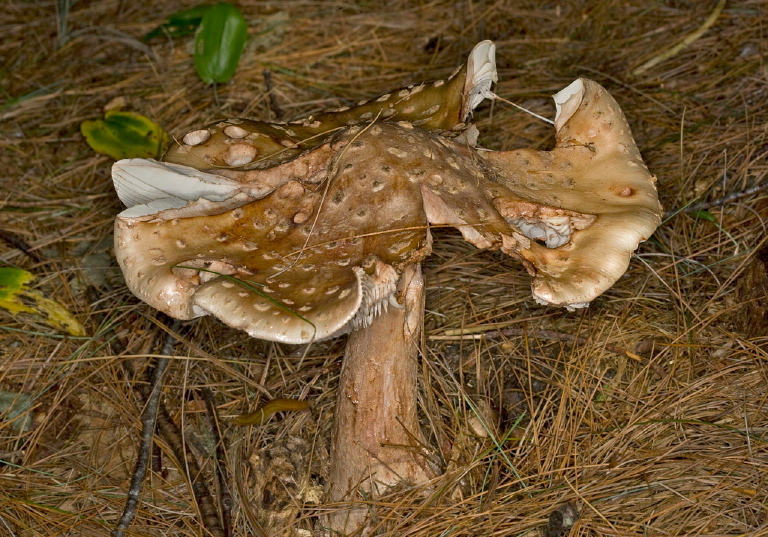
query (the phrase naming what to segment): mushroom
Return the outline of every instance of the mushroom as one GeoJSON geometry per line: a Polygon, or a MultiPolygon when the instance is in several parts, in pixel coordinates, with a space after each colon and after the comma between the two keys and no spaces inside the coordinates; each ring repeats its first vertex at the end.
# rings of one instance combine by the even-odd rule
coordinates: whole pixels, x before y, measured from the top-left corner
{"type": "MultiPolygon", "coordinates": [[[[495,80],[492,43],[483,42],[471,53],[468,65],[445,84],[414,87],[396,99],[391,94],[355,108],[288,125],[226,122],[187,134],[164,163],[138,159],[118,162],[112,171],[117,192],[129,208],[117,216],[115,232],[116,255],[130,289],[142,300],[178,319],[211,314],[254,337],[298,345],[351,332],[342,369],[333,440],[328,496],[333,502],[379,491],[403,480],[423,484],[438,473],[423,451],[426,441],[416,417],[417,343],[423,315],[424,286],[419,264],[431,251],[430,226],[454,226],[477,248],[498,249],[519,259],[534,278],[532,288],[537,301],[565,307],[583,307],[615,282],[626,271],[632,251],[659,225],[661,212],[652,176],[643,163],[622,112],[609,94],[597,84],[581,78],[556,95],[556,147],[550,151],[491,152],[475,148],[465,121],[495,80]],[[290,153],[276,147],[274,133],[295,130],[290,153]],[[372,121],[391,109],[390,118],[408,121],[372,121]],[[302,136],[317,136],[305,146],[302,136]]],[[[328,518],[333,531],[350,532],[362,524],[365,512],[353,511],[328,518]]]]}

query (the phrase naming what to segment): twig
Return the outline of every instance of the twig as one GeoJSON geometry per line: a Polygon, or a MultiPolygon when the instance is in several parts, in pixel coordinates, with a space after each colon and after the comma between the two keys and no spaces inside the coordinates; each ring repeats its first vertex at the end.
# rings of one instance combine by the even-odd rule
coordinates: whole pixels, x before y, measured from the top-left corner
{"type": "Polygon", "coordinates": [[[711,27],[715,24],[725,6],[726,0],[719,0],[714,10],[703,24],[696,30],[687,36],[676,45],[655,56],[631,72],[633,76],[638,76],[656,65],[673,57],[697,40],[711,27]]]}
{"type": "MultiPolygon", "coordinates": [[[[496,339],[501,337],[518,336],[526,336],[543,339],[556,340],[582,345],[589,343],[591,340],[587,337],[546,330],[530,330],[519,328],[505,328],[505,329],[490,331],[482,334],[485,338],[492,339],[496,339]]],[[[623,355],[634,354],[626,349],[607,344],[602,347],[608,351],[617,354],[623,355]]]]}
{"type": "Polygon", "coordinates": [[[151,465],[152,471],[164,477],[162,465],[162,451],[159,446],[155,443],[153,443],[151,465]]]}
{"type": "Polygon", "coordinates": [[[274,88],[273,83],[271,77],[271,70],[265,69],[262,73],[264,78],[264,82],[266,87],[267,93],[269,96],[270,107],[274,115],[276,120],[280,120],[283,116],[283,112],[278,104],[276,96],[274,92],[274,88]]]}
{"type": "MultiPolygon", "coordinates": [[[[558,332],[549,330],[530,330],[519,328],[506,328],[500,330],[490,331],[483,334],[484,338],[494,339],[502,337],[517,336],[527,336],[544,339],[564,341],[571,343],[583,345],[589,343],[590,339],[586,337],[558,332]]],[[[625,355],[630,351],[626,349],[607,344],[602,347],[610,352],[625,355]]]]}
{"type": "Polygon", "coordinates": [[[717,199],[709,201],[705,201],[685,206],[681,208],[669,211],[664,214],[664,221],[682,212],[692,212],[712,207],[722,206],[736,200],[768,189],[768,182],[765,182],[742,191],[733,193],[717,199]]]}
{"type": "Polygon", "coordinates": [[[219,419],[217,411],[213,401],[213,394],[209,387],[204,387],[201,391],[206,405],[207,413],[207,419],[214,438],[215,448],[215,467],[216,477],[219,484],[221,515],[223,530],[225,537],[231,537],[231,516],[232,500],[228,485],[228,480],[225,471],[225,455],[219,425],[219,419]]]}
{"type": "Polygon", "coordinates": [[[175,423],[162,404],[159,409],[157,423],[159,435],[166,442],[177,461],[179,469],[186,474],[192,485],[192,492],[201,515],[201,519],[207,535],[214,537],[224,537],[224,531],[219,521],[217,508],[212,500],[212,496],[203,478],[201,469],[193,454],[185,448],[181,430],[175,423]]]}
{"type": "Polygon", "coordinates": [[[39,263],[42,262],[42,258],[38,253],[34,251],[32,246],[16,235],[10,232],[0,229],[0,240],[6,243],[13,248],[20,250],[34,261],[39,263]]]}
{"type": "MultiPolygon", "coordinates": [[[[490,330],[485,332],[471,333],[463,335],[459,334],[444,337],[436,336],[430,336],[430,339],[497,339],[503,337],[516,337],[525,336],[536,338],[562,341],[574,344],[584,345],[593,341],[590,338],[548,330],[530,330],[522,328],[504,328],[506,329],[490,330]]],[[[665,376],[663,370],[653,361],[624,348],[608,344],[606,344],[601,347],[609,352],[625,356],[641,363],[647,363],[659,377],[663,378],[665,376]]]]}
{"type": "MultiPolygon", "coordinates": [[[[518,329],[508,328],[502,330],[486,333],[486,337],[492,338],[502,336],[518,336],[527,335],[533,337],[538,337],[544,339],[554,339],[562,341],[566,341],[575,344],[584,345],[592,342],[591,338],[562,333],[546,330],[538,330],[530,331],[523,329],[518,329]]],[[[661,378],[665,378],[665,373],[658,364],[651,359],[644,357],[625,348],[609,344],[605,344],[601,347],[609,352],[627,357],[640,363],[645,363],[661,378]]]]}
{"type": "Polygon", "coordinates": [[[152,375],[151,383],[145,395],[146,403],[141,419],[143,425],[140,446],[130,485],[124,510],[113,533],[113,537],[123,537],[127,528],[135,517],[141,491],[146,474],[157,420],[162,381],[163,376],[169,363],[168,355],[172,352],[173,345],[176,341],[173,333],[178,331],[181,321],[175,320],[171,327],[171,333],[167,334],[161,353],[162,357],[158,358],[152,375]]]}
{"type": "MultiPolygon", "coordinates": [[[[185,449],[183,437],[180,429],[175,423],[162,402],[159,402],[157,411],[156,426],[158,436],[164,440],[177,462],[177,466],[188,478],[192,485],[192,491],[200,512],[202,521],[208,535],[215,537],[225,537],[218,519],[218,512],[212,501],[210,492],[201,477],[201,468],[192,453],[185,449]],[[195,476],[194,480],[191,476],[195,476]]],[[[141,383],[136,385],[136,389],[143,398],[147,399],[153,391],[152,385],[141,383]]],[[[130,361],[124,361],[123,366],[131,376],[136,373],[130,361]]]]}

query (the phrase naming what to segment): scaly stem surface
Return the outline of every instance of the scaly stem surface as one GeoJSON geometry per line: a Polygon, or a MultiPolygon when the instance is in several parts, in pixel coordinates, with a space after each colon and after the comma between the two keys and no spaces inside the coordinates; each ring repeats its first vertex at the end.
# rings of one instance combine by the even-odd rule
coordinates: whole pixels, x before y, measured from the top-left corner
{"type": "MultiPolygon", "coordinates": [[[[351,502],[374,498],[390,487],[400,483],[423,484],[436,475],[424,455],[425,439],[418,422],[417,403],[418,343],[423,322],[424,302],[424,282],[420,266],[412,265],[405,269],[398,286],[398,298],[402,308],[390,307],[387,312],[375,318],[370,326],[354,331],[348,339],[341,376],[332,443],[328,498],[330,502],[351,502]]],[[[364,507],[336,511],[328,516],[328,527],[339,534],[349,534],[361,528],[369,514],[364,507]]]]}

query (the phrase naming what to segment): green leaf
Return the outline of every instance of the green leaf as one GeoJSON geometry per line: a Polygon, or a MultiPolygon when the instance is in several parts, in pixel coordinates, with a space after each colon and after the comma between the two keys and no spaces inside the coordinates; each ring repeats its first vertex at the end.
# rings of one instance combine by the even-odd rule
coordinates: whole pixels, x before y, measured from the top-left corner
{"type": "Polygon", "coordinates": [[[234,6],[226,2],[222,2],[211,7],[203,17],[196,36],[194,57],[196,70],[201,78],[206,84],[227,82],[234,74],[247,39],[247,23],[241,12],[234,6]]]}
{"type": "Polygon", "coordinates": [[[167,36],[171,38],[175,38],[193,34],[200,24],[205,14],[212,6],[206,5],[200,5],[189,9],[181,10],[171,15],[168,20],[145,35],[142,39],[145,42],[160,36],[167,36]]]}
{"type": "Polygon", "coordinates": [[[128,158],[155,158],[161,156],[168,145],[169,137],[163,129],[147,117],[140,114],[115,110],[109,110],[103,119],[81,122],[81,131],[90,147],[99,153],[107,155],[117,160],[128,158]]]}
{"type": "Polygon", "coordinates": [[[28,284],[35,279],[34,275],[26,271],[10,267],[0,267],[0,307],[8,311],[12,314],[23,313],[31,314],[55,329],[65,331],[74,336],[84,336],[85,332],[82,326],[66,308],[57,301],[46,298],[39,292],[29,289],[28,284]]]}
{"type": "Polygon", "coordinates": [[[696,211],[693,211],[691,214],[694,218],[711,222],[717,224],[719,224],[718,220],[713,214],[706,210],[700,210],[696,211]]]}

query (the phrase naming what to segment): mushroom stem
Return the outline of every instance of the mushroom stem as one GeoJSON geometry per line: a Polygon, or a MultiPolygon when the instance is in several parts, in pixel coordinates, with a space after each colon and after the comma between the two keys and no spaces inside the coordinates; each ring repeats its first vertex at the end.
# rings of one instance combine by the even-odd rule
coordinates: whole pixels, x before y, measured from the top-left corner
{"type": "MultiPolygon", "coordinates": [[[[418,423],[417,402],[418,345],[423,321],[424,303],[424,282],[420,267],[417,263],[406,267],[398,285],[398,300],[404,307],[391,309],[376,318],[368,327],[355,330],[349,337],[340,379],[340,390],[336,408],[329,476],[328,498],[330,502],[352,502],[377,496],[399,482],[416,485],[425,483],[437,474],[424,455],[425,438],[418,423]]],[[[329,514],[327,524],[332,531],[345,535],[359,530],[365,522],[367,510],[362,508],[340,510],[329,514]]]]}

